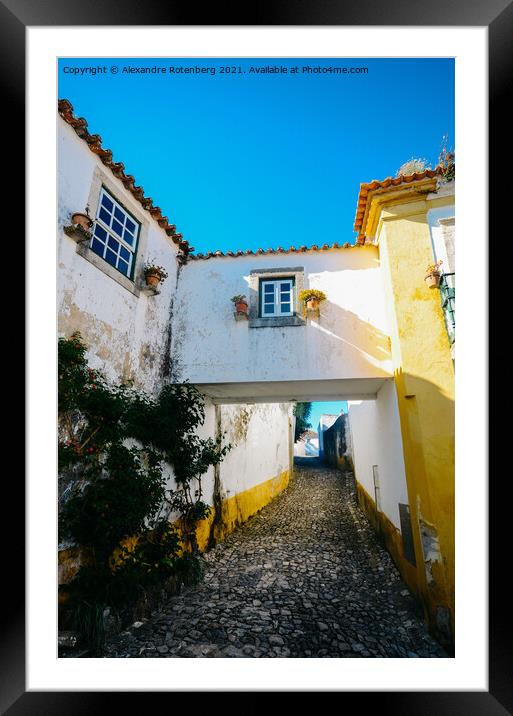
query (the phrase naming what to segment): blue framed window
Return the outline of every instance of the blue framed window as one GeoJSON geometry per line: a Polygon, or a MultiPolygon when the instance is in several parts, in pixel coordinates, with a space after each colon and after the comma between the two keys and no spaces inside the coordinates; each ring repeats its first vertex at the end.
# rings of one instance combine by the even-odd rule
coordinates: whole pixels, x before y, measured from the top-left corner
{"type": "Polygon", "coordinates": [[[294,278],[283,278],[274,280],[262,280],[260,283],[260,316],[264,318],[266,317],[289,316],[294,315],[294,278]]]}
{"type": "Polygon", "coordinates": [[[128,278],[132,277],[133,269],[140,229],[140,224],[102,187],[97,215],[92,231],[93,235],[90,246],[93,251],[128,278]]]}

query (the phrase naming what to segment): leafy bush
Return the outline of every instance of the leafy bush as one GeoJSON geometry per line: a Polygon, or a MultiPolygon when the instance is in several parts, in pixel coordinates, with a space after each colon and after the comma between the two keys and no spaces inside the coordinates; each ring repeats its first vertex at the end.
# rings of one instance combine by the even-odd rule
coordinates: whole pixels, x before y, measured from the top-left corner
{"type": "Polygon", "coordinates": [[[60,510],[59,521],[60,538],[70,540],[83,549],[86,558],[73,581],[67,587],[79,621],[87,632],[90,647],[98,650],[102,632],[97,623],[98,615],[105,605],[120,607],[127,601],[135,600],[147,586],[157,584],[173,574],[185,575],[199,572],[195,529],[197,521],[208,516],[210,508],[202,499],[201,477],[209,467],[221,461],[231,446],[222,444],[223,437],[200,439],[195,432],[204,421],[204,402],[200,392],[188,384],[165,386],[156,398],[137,391],[128,383],[110,386],[100,372],[89,368],[86,358],[86,347],[78,332],[67,339],[59,339],[59,439],[58,454],[60,478],[69,480],[69,488],[60,510]],[[176,490],[166,490],[166,478],[163,468],[166,463],[172,466],[178,486],[176,490]],[[181,534],[167,521],[173,510],[180,514],[181,534]]]}

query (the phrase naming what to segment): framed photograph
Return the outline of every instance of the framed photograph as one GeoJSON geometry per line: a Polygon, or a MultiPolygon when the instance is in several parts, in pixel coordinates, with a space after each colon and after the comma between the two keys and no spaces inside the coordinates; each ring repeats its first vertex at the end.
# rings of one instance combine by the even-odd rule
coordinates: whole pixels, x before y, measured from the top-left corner
{"type": "MultiPolygon", "coordinates": [[[[420,714],[513,712],[506,644],[507,621],[498,598],[499,551],[507,521],[503,499],[488,517],[488,455],[486,414],[488,217],[498,216],[498,192],[487,194],[488,176],[502,175],[501,152],[488,152],[488,136],[506,137],[512,7],[387,6],[386,18],[370,3],[327,11],[304,6],[299,14],[275,5],[258,18],[218,15],[198,23],[188,10],[124,5],[122,10],[55,1],[48,4],[4,2],[0,8],[5,98],[13,145],[26,147],[27,226],[28,408],[26,507],[26,572],[18,548],[9,556],[13,599],[2,647],[2,707],[8,714],[92,711],[103,692],[330,691],[382,699],[386,711],[414,710],[420,714]],[[73,651],[76,621],[63,619],[69,584],[87,561],[74,549],[77,543],[100,550],[107,532],[117,546],[134,567],[134,554],[155,555],[153,537],[129,544],[118,537],[161,513],[152,507],[117,530],[112,514],[95,543],[76,541],[84,528],[71,508],[64,532],[59,517],[75,486],[56,482],[63,449],[71,466],[96,464],[103,476],[114,458],[112,434],[101,444],[99,427],[85,433],[76,417],[57,436],[58,336],[83,362],[89,393],[98,387],[111,406],[125,400],[133,432],[120,434],[149,446],[130,465],[167,491],[167,524],[175,525],[183,545],[208,551],[207,580],[232,579],[238,560],[249,559],[244,578],[222,605],[208,602],[208,591],[193,593],[190,603],[170,595],[177,631],[170,636],[154,608],[114,628],[98,653],[90,647],[73,651]],[[311,460],[325,460],[327,475],[344,475],[344,496],[355,544],[347,553],[346,532],[329,537],[349,556],[338,564],[338,548],[324,545],[327,575],[314,558],[313,578],[304,567],[311,553],[298,545],[256,558],[255,551],[272,536],[262,531],[248,547],[233,547],[234,529],[263,530],[275,500],[287,500],[295,473],[303,490],[290,514],[297,523],[310,500],[313,512],[310,534],[324,534],[318,515],[337,521],[311,460]],[[175,453],[168,436],[182,428],[163,414],[197,415],[198,407],[163,389],[175,385],[195,385],[206,401],[200,429],[183,435],[184,465],[204,461],[204,478],[181,483],[179,463],[157,474],[150,466],[175,453]],[[147,438],[133,417],[137,394],[155,393],[144,416],[160,415],[161,431],[147,438]],[[248,640],[232,620],[238,610],[256,627],[248,640]],[[417,242],[422,272],[417,286],[410,246],[417,242]],[[458,265],[458,341],[455,349],[455,259],[458,265]],[[198,511],[193,538],[184,517],[193,507],[198,511]],[[315,623],[315,637],[303,637],[306,618],[315,623]],[[352,619],[350,638],[336,632],[352,619]],[[460,239],[454,252],[455,205],[460,239]],[[201,627],[208,611],[217,628],[201,627]],[[113,379],[127,392],[108,393],[113,379]]],[[[102,629],[121,612],[102,609],[102,629]]],[[[276,521],[274,541],[287,540],[276,521]]],[[[82,506],[91,515],[101,500],[82,506]]],[[[21,191],[8,193],[21,206],[21,191]]],[[[13,500],[24,502],[19,484],[13,500]]]]}

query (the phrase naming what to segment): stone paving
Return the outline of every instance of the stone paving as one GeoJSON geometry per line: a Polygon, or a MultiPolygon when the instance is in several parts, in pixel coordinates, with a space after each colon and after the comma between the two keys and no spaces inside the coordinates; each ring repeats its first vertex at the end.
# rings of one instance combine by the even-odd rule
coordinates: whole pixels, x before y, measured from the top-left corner
{"type": "Polygon", "coordinates": [[[189,657],[253,658],[258,657],[343,657],[356,658],[391,657],[447,657],[446,653],[428,633],[422,621],[418,606],[407,590],[389,555],[380,545],[369,523],[355,501],[353,478],[337,470],[323,467],[316,458],[298,458],[296,463],[294,480],[287,490],[214,549],[205,554],[205,574],[202,584],[186,588],[177,596],[171,597],[163,609],[144,622],[137,622],[108,643],[106,657],[189,657]]]}

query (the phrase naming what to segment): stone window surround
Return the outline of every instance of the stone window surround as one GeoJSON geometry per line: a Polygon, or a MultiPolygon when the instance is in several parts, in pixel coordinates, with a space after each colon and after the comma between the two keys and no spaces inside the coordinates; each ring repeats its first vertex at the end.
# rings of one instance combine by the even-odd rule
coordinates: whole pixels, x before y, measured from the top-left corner
{"type": "Polygon", "coordinates": [[[259,328],[293,326],[305,326],[306,322],[301,316],[301,303],[298,298],[299,294],[304,288],[304,279],[305,267],[279,267],[275,268],[254,269],[250,271],[249,282],[249,328],[259,328]],[[259,295],[261,279],[277,279],[280,278],[294,278],[294,315],[290,316],[277,316],[264,318],[259,316],[260,295],[259,295]]]}
{"type": "Polygon", "coordinates": [[[125,201],[124,188],[120,187],[101,167],[96,167],[93,176],[87,202],[90,210],[91,217],[96,217],[98,210],[102,186],[106,189],[126,211],[130,213],[140,223],[139,236],[135,256],[135,261],[133,271],[133,279],[128,278],[90,249],[89,242],[78,243],[76,249],[77,253],[138,298],[144,283],[144,279],[142,270],[146,257],[150,222],[141,207],[125,201]]]}

